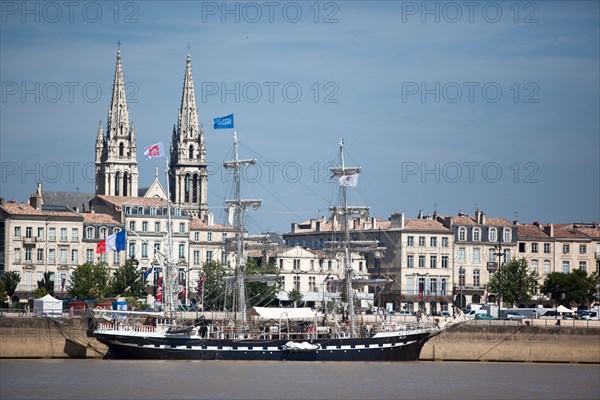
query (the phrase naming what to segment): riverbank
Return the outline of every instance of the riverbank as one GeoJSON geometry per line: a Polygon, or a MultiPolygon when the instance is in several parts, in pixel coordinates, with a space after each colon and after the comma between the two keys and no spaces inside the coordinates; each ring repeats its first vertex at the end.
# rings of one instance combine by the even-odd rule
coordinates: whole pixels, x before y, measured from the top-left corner
{"type": "MultiPolygon", "coordinates": [[[[575,325],[572,320],[570,326],[550,324],[543,320],[532,320],[525,324],[512,321],[471,321],[446,331],[430,340],[422,349],[420,361],[473,361],[567,363],[583,363],[600,364],[600,324],[575,325]]],[[[57,319],[32,317],[0,317],[0,358],[102,358],[108,349],[92,337],[89,318],[78,317],[57,319]]]]}

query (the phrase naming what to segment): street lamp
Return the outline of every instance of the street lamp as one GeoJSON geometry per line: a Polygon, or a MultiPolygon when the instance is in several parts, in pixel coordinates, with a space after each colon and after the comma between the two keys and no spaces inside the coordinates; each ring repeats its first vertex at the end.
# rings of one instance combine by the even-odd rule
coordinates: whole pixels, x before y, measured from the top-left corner
{"type": "Polygon", "coordinates": [[[460,306],[461,312],[462,312],[464,308],[463,291],[462,289],[463,287],[464,268],[461,266],[459,268],[459,279],[460,299],[460,306]]]}
{"type": "MultiPolygon", "coordinates": [[[[425,303],[424,301],[425,295],[424,297],[425,287],[425,278],[423,281],[423,286],[421,287],[420,277],[426,277],[430,274],[428,273],[422,274],[416,273],[416,275],[419,279],[419,283],[418,281],[419,287],[419,308],[421,311],[421,302],[425,303]]],[[[424,312],[424,308],[423,306],[423,310],[424,312]]]]}

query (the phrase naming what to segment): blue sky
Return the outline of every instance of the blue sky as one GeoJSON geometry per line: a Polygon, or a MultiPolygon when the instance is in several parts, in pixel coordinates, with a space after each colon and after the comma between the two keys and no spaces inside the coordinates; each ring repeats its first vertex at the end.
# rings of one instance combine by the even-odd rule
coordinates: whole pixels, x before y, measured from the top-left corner
{"type": "Polygon", "coordinates": [[[24,202],[35,189],[35,182],[42,179],[45,190],[93,191],[94,144],[99,120],[105,126],[115,65],[116,41],[120,40],[131,118],[136,130],[141,187],[150,185],[159,160],[144,161],[143,148],[160,140],[168,144],[180,103],[188,42],[191,50],[199,116],[204,125],[209,166],[209,205],[219,222],[223,220],[222,201],[226,195],[222,165],[231,150],[231,131],[213,131],[213,117],[234,113],[243,157],[258,157],[260,170],[248,171],[255,183],[246,187],[248,197],[264,199],[264,206],[251,217],[254,231],[288,231],[290,223],[326,214],[335,184],[328,183],[327,164],[336,160],[338,139],[344,138],[350,163],[361,165],[364,171],[352,196],[352,203],[369,203],[372,215],[387,218],[394,209],[414,218],[420,210],[455,215],[460,209],[472,215],[476,205],[490,215],[523,221],[574,222],[600,220],[600,126],[599,3],[595,1],[479,2],[405,2],[396,1],[283,2],[169,2],[153,1],[111,2],[6,2],[1,2],[0,73],[2,88],[0,123],[0,196],[24,202]]]}

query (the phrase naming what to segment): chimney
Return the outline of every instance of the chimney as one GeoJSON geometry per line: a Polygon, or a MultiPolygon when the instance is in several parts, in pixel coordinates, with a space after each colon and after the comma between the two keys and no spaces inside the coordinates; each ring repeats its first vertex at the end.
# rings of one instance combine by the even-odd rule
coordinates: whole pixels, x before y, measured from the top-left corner
{"type": "Polygon", "coordinates": [[[421,220],[419,219],[423,219],[423,215],[422,210],[419,210],[419,212],[417,218],[417,219],[421,220]]]}
{"type": "Polygon", "coordinates": [[[458,215],[459,216],[464,216],[465,215],[463,211],[464,210],[459,210],[458,215]]]}
{"type": "Polygon", "coordinates": [[[486,223],[486,217],[485,213],[481,212],[481,225],[485,225],[486,223]]]}
{"type": "Polygon", "coordinates": [[[232,204],[227,207],[227,221],[228,225],[232,226],[235,212],[232,204]]]}
{"type": "Polygon", "coordinates": [[[475,217],[476,223],[481,224],[481,216],[482,212],[478,209],[476,209],[475,213],[475,217]]]}
{"type": "Polygon", "coordinates": [[[404,213],[403,212],[397,213],[399,212],[395,212],[391,215],[390,219],[391,223],[391,227],[394,228],[404,229],[405,221],[404,213]]]}
{"type": "Polygon", "coordinates": [[[213,226],[214,224],[214,214],[211,212],[207,212],[204,216],[204,223],[208,225],[209,226],[213,226]]]}
{"type": "Polygon", "coordinates": [[[315,230],[316,232],[320,232],[321,228],[321,220],[317,220],[315,223],[315,230]]]}
{"type": "Polygon", "coordinates": [[[41,210],[42,206],[42,198],[37,193],[31,196],[30,195],[29,202],[30,206],[37,210],[41,210]]]}
{"type": "Polygon", "coordinates": [[[295,233],[297,230],[298,224],[294,222],[292,222],[291,225],[291,233],[295,233]]]}
{"type": "Polygon", "coordinates": [[[539,228],[541,226],[541,222],[539,221],[535,221],[534,220],[533,225],[539,228]]]}
{"type": "Polygon", "coordinates": [[[372,224],[372,229],[377,229],[377,221],[376,217],[372,217],[371,226],[372,224]]]}
{"type": "Polygon", "coordinates": [[[548,236],[553,237],[554,237],[554,233],[553,224],[546,224],[548,225],[544,226],[544,231],[548,236]]]}

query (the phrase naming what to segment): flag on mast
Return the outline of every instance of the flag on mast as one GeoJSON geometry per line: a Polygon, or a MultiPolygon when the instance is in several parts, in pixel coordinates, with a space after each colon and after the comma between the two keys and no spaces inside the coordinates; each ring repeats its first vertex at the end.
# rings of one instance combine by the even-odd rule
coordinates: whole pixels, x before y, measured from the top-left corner
{"type": "Polygon", "coordinates": [[[214,118],[214,129],[233,129],[234,127],[234,114],[231,114],[226,116],[214,118]]]}
{"type": "Polygon", "coordinates": [[[165,156],[165,152],[163,142],[159,142],[155,144],[150,146],[149,146],[144,149],[144,155],[147,161],[148,160],[158,157],[163,157],[165,156]]]}
{"type": "Polygon", "coordinates": [[[108,251],[120,251],[126,249],[126,231],[121,231],[117,233],[112,235],[111,235],[97,243],[96,253],[100,254],[104,254],[108,251]]]}
{"type": "Polygon", "coordinates": [[[356,187],[357,185],[358,177],[359,173],[354,173],[356,174],[348,175],[344,175],[339,177],[339,183],[341,186],[352,187],[356,187]]]}

